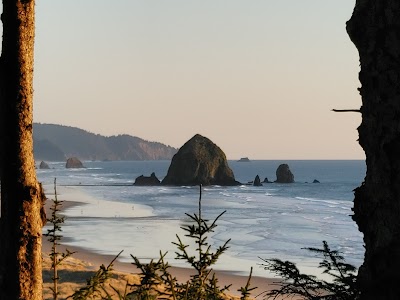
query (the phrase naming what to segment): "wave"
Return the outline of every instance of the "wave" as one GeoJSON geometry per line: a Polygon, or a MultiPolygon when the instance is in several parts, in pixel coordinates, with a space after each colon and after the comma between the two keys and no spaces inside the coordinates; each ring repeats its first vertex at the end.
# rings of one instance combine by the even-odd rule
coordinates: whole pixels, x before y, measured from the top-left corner
{"type": "Polygon", "coordinates": [[[333,205],[338,205],[342,202],[343,202],[342,200],[338,200],[334,199],[330,200],[316,198],[302,197],[295,197],[295,199],[302,200],[304,200],[312,202],[321,202],[333,205]]]}

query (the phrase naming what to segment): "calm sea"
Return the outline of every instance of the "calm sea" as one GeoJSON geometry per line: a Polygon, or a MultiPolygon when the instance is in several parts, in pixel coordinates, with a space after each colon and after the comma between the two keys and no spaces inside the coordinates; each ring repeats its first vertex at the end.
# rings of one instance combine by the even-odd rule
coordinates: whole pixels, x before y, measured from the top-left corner
{"type": "MultiPolygon", "coordinates": [[[[230,248],[214,268],[245,273],[253,266],[256,275],[268,276],[260,266],[260,258],[277,258],[294,261],[306,272],[317,274],[316,269],[319,260],[303,247],[321,247],[323,239],[333,248],[342,252],[347,262],[360,266],[363,256],[362,235],[358,232],[356,224],[351,220],[353,191],[363,180],[365,173],[365,161],[337,160],[274,161],[260,160],[248,162],[228,161],[237,181],[245,183],[259,175],[262,181],[266,176],[271,182],[276,179],[275,172],[280,163],[287,163],[295,177],[295,184],[268,183],[260,187],[245,185],[234,187],[213,186],[204,188],[202,200],[202,213],[205,218],[212,219],[226,210],[210,240],[211,245],[219,246],[230,238],[230,248]],[[321,183],[312,183],[315,178],[321,183]]],[[[124,249],[123,259],[129,261],[132,254],[144,260],[159,257],[159,251],[168,252],[167,257],[170,264],[184,267],[183,261],[175,261],[174,246],[171,242],[176,241],[176,234],[183,238],[184,234],[180,227],[190,221],[185,213],[198,213],[199,187],[138,187],[131,185],[136,177],[154,172],[160,180],[166,175],[170,161],[142,161],[120,162],[84,162],[86,169],[65,169],[65,163],[49,163],[51,170],[37,170],[39,180],[43,183],[48,194],[53,191],[53,182],[55,177],[60,188],[76,190],[87,195],[84,199],[85,204],[66,210],[67,218],[62,232],[68,244],[83,247],[100,253],[115,254],[124,249]]]]}

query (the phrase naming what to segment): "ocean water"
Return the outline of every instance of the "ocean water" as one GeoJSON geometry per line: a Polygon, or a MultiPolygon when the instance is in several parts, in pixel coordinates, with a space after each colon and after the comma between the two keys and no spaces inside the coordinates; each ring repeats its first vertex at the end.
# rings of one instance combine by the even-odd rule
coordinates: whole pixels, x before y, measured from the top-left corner
{"type": "MultiPolygon", "coordinates": [[[[363,180],[365,173],[365,162],[348,160],[338,161],[259,161],[247,162],[228,161],[237,180],[244,183],[251,181],[258,174],[262,180],[266,177],[271,181],[276,179],[275,172],[280,163],[287,163],[295,177],[295,184],[268,183],[260,187],[245,185],[233,187],[212,186],[203,188],[202,199],[202,216],[211,221],[222,212],[226,211],[217,222],[218,226],[209,241],[212,246],[219,246],[231,238],[228,250],[216,264],[214,268],[245,274],[253,267],[255,276],[269,276],[261,266],[262,258],[278,258],[295,262],[304,272],[319,275],[317,268],[319,259],[304,247],[321,247],[323,239],[333,248],[341,251],[347,262],[359,266],[362,262],[364,251],[362,237],[351,218],[353,202],[353,191],[363,180]],[[315,178],[321,183],[312,183],[315,178]]],[[[191,221],[184,213],[198,213],[199,187],[139,187],[131,185],[136,177],[154,172],[160,180],[166,175],[170,161],[94,162],[84,162],[86,169],[65,169],[63,162],[49,164],[52,169],[36,171],[48,194],[53,193],[53,182],[56,177],[60,190],[84,193],[85,197],[74,200],[86,203],[65,210],[67,218],[63,227],[64,243],[71,245],[83,247],[96,252],[114,255],[123,250],[122,260],[131,261],[130,253],[145,261],[158,258],[160,251],[168,252],[167,259],[171,265],[185,267],[184,261],[175,260],[175,246],[170,242],[177,242],[176,234],[193,246],[180,227],[191,221]]]]}

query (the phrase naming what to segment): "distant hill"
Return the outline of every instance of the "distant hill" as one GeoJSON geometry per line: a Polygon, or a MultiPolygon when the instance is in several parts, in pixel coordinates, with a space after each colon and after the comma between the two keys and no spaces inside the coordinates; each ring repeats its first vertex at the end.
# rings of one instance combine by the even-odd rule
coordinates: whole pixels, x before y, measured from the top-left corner
{"type": "Polygon", "coordinates": [[[58,161],[64,161],[66,158],[74,156],[82,160],[169,160],[177,151],[177,149],[157,142],[150,142],[134,136],[126,135],[121,135],[108,137],[93,133],[74,127],[51,124],[46,124],[34,123],[33,127],[34,149],[34,155],[36,160],[58,161]]]}

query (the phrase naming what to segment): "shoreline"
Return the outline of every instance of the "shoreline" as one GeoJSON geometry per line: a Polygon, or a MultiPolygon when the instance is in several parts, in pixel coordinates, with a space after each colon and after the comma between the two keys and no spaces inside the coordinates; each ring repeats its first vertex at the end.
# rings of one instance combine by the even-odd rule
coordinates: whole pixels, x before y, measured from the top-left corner
{"type": "MultiPolygon", "coordinates": [[[[108,266],[111,261],[116,257],[112,255],[100,254],[86,249],[74,246],[68,246],[61,244],[57,247],[57,251],[64,252],[68,249],[69,251],[76,252],[71,256],[74,258],[88,263],[93,271],[96,271],[101,265],[108,266]]],[[[222,287],[226,285],[232,285],[226,293],[233,296],[238,296],[241,294],[238,290],[246,285],[248,278],[247,276],[238,275],[228,271],[216,270],[214,271],[217,276],[219,285],[222,287]]],[[[252,298],[263,292],[270,290],[275,287],[279,279],[265,278],[264,277],[252,276],[250,284],[250,288],[257,287],[252,294],[252,298]]],[[[113,264],[113,270],[117,272],[137,275],[140,271],[130,263],[126,262],[122,262],[117,259],[113,264]]],[[[169,269],[171,274],[176,277],[179,282],[184,282],[190,279],[190,276],[195,273],[191,269],[171,266],[169,269]]],[[[51,249],[51,244],[43,236],[42,248],[42,252],[46,254],[50,253],[51,249]]]]}
{"type": "MultiPolygon", "coordinates": [[[[89,263],[92,269],[96,270],[102,265],[107,266],[114,259],[117,254],[113,255],[101,254],[79,246],[66,246],[61,238],[60,245],[57,247],[59,252],[65,252],[67,248],[70,251],[75,252],[72,257],[89,263]]],[[[86,195],[78,189],[74,188],[57,187],[57,199],[63,203],[60,209],[60,215],[63,215],[63,211],[70,208],[82,206],[87,204],[84,200],[85,197],[91,197],[86,195]]],[[[231,271],[223,270],[214,270],[220,286],[232,285],[226,293],[233,296],[238,296],[241,294],[238,290],[246,285],[249,276],[237,274],[231,271]]],[[[252,292],[252,298],[263,292],[273,289],[279,281],[279,278],[271,278],[256,276],[252,276],[250,288],[259,287],[252,292]]],[[[194,272],[189,268],[171,266],[169,270],[180,282],[186,282],[194,272]]],[[[123,262],[118,259],[113,263],[113,269],[118,272],[133,274],[138,274],[138,269],[129,262],[123,262]]],[[[51,217],[51,212],[50,208],[53,202],[54,195],[54,191],[47,191],[45,188],[47,199],[45,206],[47,218],[51,217]]],[[[51,250],[51,244],[44,235],[42,238],[42,252],[48,254],[51,250]]]]}

